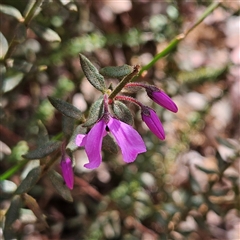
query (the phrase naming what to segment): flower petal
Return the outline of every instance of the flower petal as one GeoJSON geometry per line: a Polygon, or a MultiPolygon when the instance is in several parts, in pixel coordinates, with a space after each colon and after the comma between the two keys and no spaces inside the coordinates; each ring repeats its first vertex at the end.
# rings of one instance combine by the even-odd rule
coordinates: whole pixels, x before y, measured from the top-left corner
{"type": "Polygon", "coordinates": [[[146,146],[138,132],[129,125],[114,118],[110,118],[109,122],[107,125],[115,138],[121,150],[123,156],[123,160],[128,163],[133,162],[136,158],[139,153],[147,152],[146,151],[146,146]]]}
{"type": "Polygon", "coordinates": [[[77,146],[82,147],[80,146],[85,146],[86,142],[87,136],[86,134],[78,134],[76,137],[75,142],[77,146]]]}
{"type": "Polygon", "coordinates": [[[85,164],[84,167],[91,169],[97,168],[101,163],[102,159],[101,152],[102,142],[103,138],[106,134],[106,129],[105,131],[106,125],[106,124],[103,119],[102,119],[93,126],[93,127],[87,135],[87,139],[86,141],[85,148],[89,161],[89,163],[85,164]]]}
{"type": "Polygon", "coordinates": [[[149,108],[145,108],[145,109],[146,110],[142,112],[142,118],[143,120],[149,128],[159,139],[163,140],[165,139],[165,135],[163,127],[161,122],[156,113],[153,109],[149,108]],[[149,114],[144,114],[145,111],[147,111],[148,111],[149,114]]]}
{"type": "Polygon", "coordinates": [[[63,157],[62,160],[60,164],[62,171],[62,173],[64,180],[66,184],[69,189],[73,189],[74,179],[73,169],[72,166],[72,162],[69,156],[65,156],[67,157],[63,157]]]}

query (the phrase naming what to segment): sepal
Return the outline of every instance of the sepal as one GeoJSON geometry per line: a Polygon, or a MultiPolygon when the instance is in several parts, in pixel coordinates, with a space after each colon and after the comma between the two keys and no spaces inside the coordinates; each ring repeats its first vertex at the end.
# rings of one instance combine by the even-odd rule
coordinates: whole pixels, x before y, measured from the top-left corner
{"type": "Polygon", "coordinates": [[[94,103],[92,105],[89,111],[89,115],[86,121],[83,125],[83,127],[89,127],[93,125],[102,117],[104,113],[103,99],[102,97],[99,99],[94,103]]]}
{"type": "Polygon", "coordinates": [[[112,105],[112,109],[115,116],[123,122],[124,122],[130,125],[133,125],[133,121],[134,122],[132,114],[128,107],[123,103],[119,101],[115,100],[112,105]]]}

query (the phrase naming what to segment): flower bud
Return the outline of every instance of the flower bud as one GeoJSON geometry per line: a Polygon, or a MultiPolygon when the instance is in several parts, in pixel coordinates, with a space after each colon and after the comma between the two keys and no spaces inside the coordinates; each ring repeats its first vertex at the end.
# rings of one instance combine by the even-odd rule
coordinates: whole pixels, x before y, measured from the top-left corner
{"type": "Polygon", "coordinates": [[[165,139],[165,135],[164,130],[162,124],[155,111],[152,109],[148,107],[144,106],[142,106],[142,110],[141,115],[142,115],[142,119],[153,133],[160,139],[163,140],[165,139]]]}
{"type": "Polygon", "coordinates": [[[62,174],[65,182],[67,186],[69,189],[73,189],[74,179],[73,169],[72,166],[72,162],[69,156],[65,154],[62,157],[60,165],[62,170],[62,174]]]}
{"type": "Polygon", "coordinates": [[[178,110],[177,106],[176,105],[172,100],[167,94],[156,87],[154,86],[150,86],[146,88],[147,93],[150,98],[155,102],[161,106],[171,111],[176,113],[178,110]]]}

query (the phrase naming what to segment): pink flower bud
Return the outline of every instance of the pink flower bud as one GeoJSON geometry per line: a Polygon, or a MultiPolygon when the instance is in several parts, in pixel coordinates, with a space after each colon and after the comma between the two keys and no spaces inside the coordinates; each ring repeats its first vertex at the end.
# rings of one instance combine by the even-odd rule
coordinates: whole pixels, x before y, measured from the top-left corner
{"type": "Polygon", "coordinates": [[[152,109],[148,107],[144,106],[142,106],[142,111],[141,113],[143,121],[144,121],[149,128],[159,139],[163,140],[165,139],[165,135],[164,130],[162,124],[155,111],[152,109]]]}
{"type": "Polygon", "coordinates": [[[73,189],[74,179],[73,169],[72,166],[72,162],[70,158],[70,157],[65,154],[62,157],[62,159],[60,165],[62,170],[62,174],[65,182],[67,186],[69,189],[73,189]]]}
{"type": "Polygon", "coordinates": [[[154,86],[150,86],[146,88],[147,93],[150,98],[155,102],[161,106],[171,111],[176,113],[178,110],[177,106],[176,105],[172,100],[167,94],[156,87],[154,86]]]}

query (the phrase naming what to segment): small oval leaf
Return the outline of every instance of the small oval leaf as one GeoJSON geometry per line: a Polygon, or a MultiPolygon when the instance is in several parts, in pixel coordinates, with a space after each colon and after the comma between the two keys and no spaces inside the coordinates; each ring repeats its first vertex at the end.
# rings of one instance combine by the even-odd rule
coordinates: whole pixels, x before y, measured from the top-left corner
{"type": "Polygon", "coordinates": [[[35,22],[33,25],[33,22],[30,26],[32,30],[36,33],[36,35],[45,40],[49,42],[61,42],[61,40],[60,36],[56,32],[49,28],[46,28],[40,25],[37,25],[35,22]]]}
{"type": "Polygon", "coordinates": [[[4,79],[3,85],[2,88],[3,93],[9,92],[10,91],[16,87],[21,81],[23,79],[24,75],[23,73],[19,72],[12,76],[10,76],[4,79]]]}
{"type": "Polygon", "coordinates": [[[11,202],[11,204],[6,214],[5,227],[8,228],[12,225],[15,220],[19,218],[19,215],[20,209],[22,205],[22,200],[20,196],[18,195],[16,196],[14,196],[11,202]]]}
{"type": "Polygon", "coordinates": [[[68,138],[72,135],[74,128],[74,119],[66,116],[64,115],[63,114],[62,121],[62,130],[65,137],[68,138]]]}
{"type": "Polygon", "coordinates": [[[15,194],[20,194],[28,192],[32,187],[36,184],[40,177],[42,169],[41,166],[40,166],[31,170],[23,181],[21,182],[16,191],[15,194]]]}
{"type": "Polygon", "coordinates": [[[99,70],[100,74],[101,74],[106,77],[112,78],[116,78],[121,79],[127,75],[128,75],[133,72],[133,67],[129,65],[125,64],[121,66],[111,66],[105,67],[99,70]]]}
{"type": "Polygon", "coordinates": [[[23,22],[24,20],[23,16],[22,15],[19,10],[11,6],[7,5],[0,4],[0,11],[5,14],[9,15],[17,19],[18,21],[23,22]]]}
{"type": "Polygon", "coordinates": [[[99,73],[97,69],[84,55],[80,54],[79,53],[80,57],[80,62],[84,73],[90,83],[97,89],[102,92],[104,92],[106,88],[104,80],[104,77],[99,73]]]}
{"type": "Polygon", "coordinates": [[[114,154],[117,154],[118,152],[118,147],[117,145],[111,136],[107,134],[103,139],[102,145],[102,149],[114,154]]]}
{"type": "Polygon", "coordinates": [[[126,123],[130,125],[133,125],[133,121],[134,122],[132,114],[128,107],[123,103],[119,101],[114,101],[114,103],[112,105],[112,109],[117,118],[126,123]]]}
{"type": "Polygon", "coordinates": [[[203,172],[205,172],[207,174],[219,174],[219,172],[217,170],[213,169],[208,169],[202,166],[195,164],[196,168],[203,172]]]}
{"type": "Polygon", "coordinates": [[[36,66],[33,66],[33,64],[28,62],[21,59],[13,59],[12,68],[16,70],[17,71],[19,71],[26,74],[27,73],[28,73],[32,70],[36,69],[36,66]]]}
{"type": "Polygon", "coordinates": [[[30,160],[43,158],[47,156],[56,150],[61,146],[61,142],[59,141],[50,141],[45,143],[44,143],[41,145],[36,149],[31,151],[24,155],[22,156],[25,158],[30,160]]]}
{"type": "Polygon", "coordinates": [[[3,233],[4,239],[17,239],[16,235],[12,227],[7,227],[5,226],[3,230],[3,233]]]}
{"type": "Polygon", "coordinates": [[[49,138],[48,133],[46,128],[40,119],[38,122],[38,129],[39,127],[38,134],[38,142],[39,144],[43,144],[47,142],[49,142],[49,138]]]}
{"type": "Polygon", "coordinates": [[[60,195],[66,200],[70,202],[74,201],[73,200],[71,193],[67,186],[64,183],[64,181],[61,175],[55,171],[54,170],[50,170],[47,174],[47,175],[51,182],[54,188],[55,188],[59,195],[60,195]]]}
{"type": "Polygon", "coordinates": [[[68,117],[73,118],[79,120],[82,118],[82,112],[77,108],[71,104],[61,99],[50,97],[48,97],[49,100],[53,106],[63,114],[67,116],[68,117]]]}
{"type": "Polygon", "coordinates": [[[102,97],[99,99],[94,103],[92,105],[89,111],[89,115],[86,121],[83,125],[83,127],[89,127],[96,123],[103,115],[104,114],[103,103],[103,99],[102,97]]]}
{"type": "Polygon", "coordinates": [[[226,139],[218,137],[216,137],[216,139],[218,143],[223,145],[231,149],[236,149],[236,145],[235,147],[228,139],[226,139]]]}
{"type": "Polygon", "coordinates": [[[32,210],[32,211],[40,222],[42,222],[45,227],[48,228],[48,225],[42,212],[36,200],[31,196],[25,193],[24,195],[23,193],[23,198],[27,207],[32,210]]]}
{"type": "Polygon", "coordinates": [[[4,58],[5,55],[8,50],[8,43],[4,35],[0,32],[0,58],[4,58]]]}

